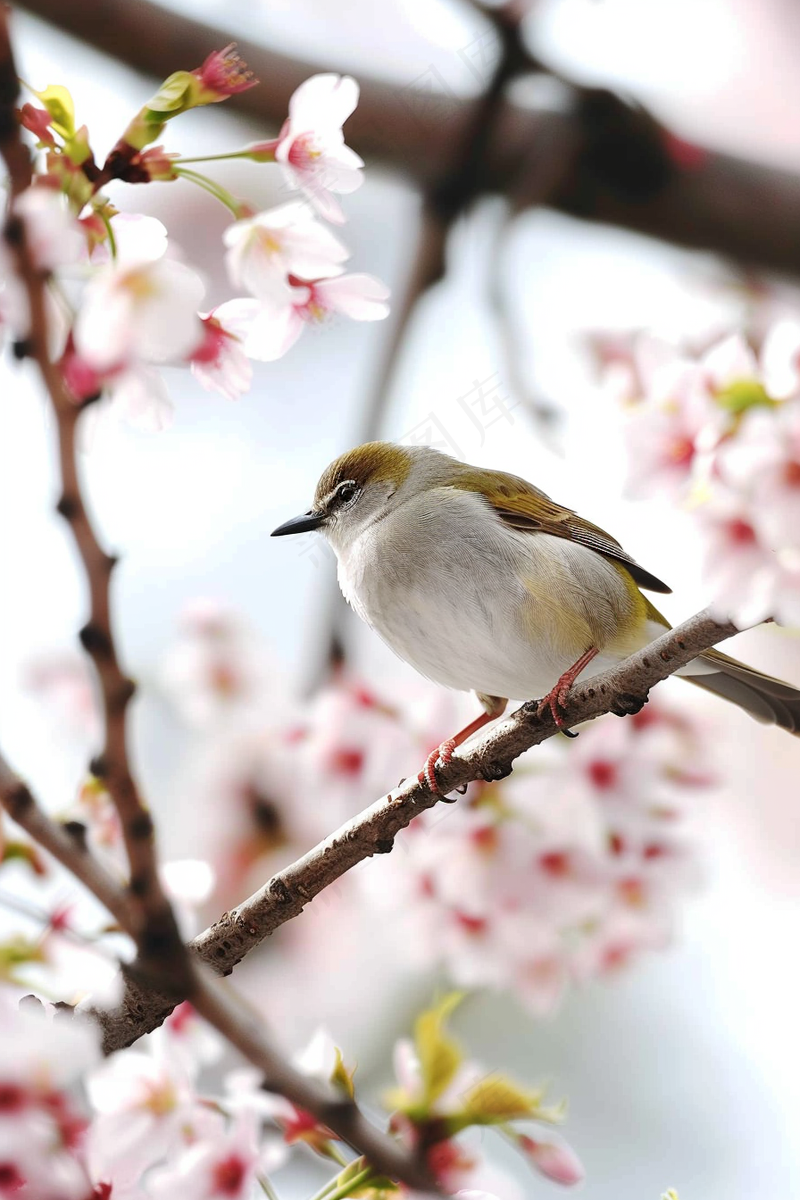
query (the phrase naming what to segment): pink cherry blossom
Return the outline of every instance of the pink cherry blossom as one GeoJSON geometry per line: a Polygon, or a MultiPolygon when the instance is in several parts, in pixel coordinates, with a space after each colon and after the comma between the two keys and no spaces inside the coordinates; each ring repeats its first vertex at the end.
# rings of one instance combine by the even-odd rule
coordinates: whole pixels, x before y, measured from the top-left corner
{"type": "Polygon", "coordinates": [[[703,373],[698,365],[680,358],[657,368],[650,381],[647,396],[628,410],[625,428],[625,440],[628,458],[628,486],[631,494],[639,496],[661,493],[680,498],[688,492],[701,452],[719,436],[715,429],[721,424],[703,382],[703,373]]]}
{"type": "Polygon", "coordinates": [[[77,222],[69,210],[62,194],[50,187],[42,185],[33,185],[16,198],[13,206],[14,212],[24,220],[28,246],[35,264],[39,269],[50,270],[74,264],[86,255],[86,241],[77,222]]]}
{"type": "Polygon", "coordinates": [[[197,102],[204,104],[216,102],[254,87],[258,82],[239,55],[233,42],[221,50],[213,52],[206,58],[201,67],[192,73],[201,83],[200,97],[197,102]]]}
{"type": "Polygon", "coordinates": [[[227,228],[224,234],[228,272],[234,286],[243,287],[254,296],[271,298],[275,283],[282,284],[288,275],[293,274],[305,279],[315,279],[339,274],[349,253],[339,240],[319,222],[303,203],[291,202],[236,222],[227,228]]]}
{"type": "Polygon", "coordinates": [[[305,282],[292,276],[288,284],[274,284],[270,296],[261,296],[261,307],[251,324],[245,347],[250,357],[264,361],[273,361],[285,354],[298,339],[306,325],[321,323],[332,314],[340,313],[357,320],[382,320],[389,314],[389,289],[374,277],[364,274],[348,274],[312,282],[305,282]]]}
{"type": "Polygon", "coordinates": [[[320,74],[312,77],[301,84],[290,99],[289,116],[280,133],[274,152],[289,185],[301,189],[324,218],[336,224],[342,224],[345,218],[340,205],[332,193],[346,194],[356,190],[362,183],[363,160],[344,143],[342,125],[358,105],[359,87],[353,78],[331,74],[320,74]]]}
{"type": "Polygon", "coordinates": [[[99,269],[87,286],[74,329],[75,348],[82,358],[97,371],[104,372],[137,364],[165,362],[190,355],[202,339],[202,328],[197,312],[205,287],[197,274],[180,262],[165,258],[153,261],[108,266],[99,269]]]}
{"type": "Polygon", "coordinates": [[[157,1057],[137,1049],[113,1056],[88,1076],[87,1087],[90,1101],[97,1114],[90,1129],[90,1154],[95,1146],[113,1160],[116,1170],[129,1177],[136,1169],[141,1172],[181,1146],[197,1115],[197,1102],[191,1080],[182,1062],[164,1055],[157,1057]]]}
{"type": "Polygon", "coordinates": [[[205,314],[200,314],[203,327],[203,340],[191,355],[190,366],[193,376],[208,390],[217,392],[227,399],[236,400],[250,389],[253,373],[252,366],[245,353],[240,335],[236,331],[236,317],[241,310],[240,306],[249,306],[252,302],[245,300],[232,300],[205,314]]]}
{"type": "Polygon", "coordinates": [[[252,1114],[240,1113],[229,1127],[213,1137],[207,1137],[184,1151],[173,1165],[154,1171],[148,1189],[153,1200],[174,1200],[177,1196],[184,1200],[250,1200],[258,1176],[266,1167],[258,1141],[257,1123],[252,1114]]]}
{"type": "Polygon", "coordinates": [[[99,1058],[98,1029],[78,1018],[68,1023],[53,1020],[45,1011],[20,1011],[5,993],[0,998],[0,1196],[11,1196],[16,1192],[49,1200],[85,1200],[90,1185],[79,1152],[87,1121],[68,1090],[99,1058]]]}
{"type": "Polygon", "coordinates": [[[677,897],[696,885],[697,873],[683,815],[692,798],[712,781],[694,726],[664,706],[650,707],[629,722],[604,722],[585,730],[574,748],[539,748],[536,771],[526,770],[524,761],[509,780],[490,789],[476,785],[453,812],[422,817],[399,837],[402,853],[387,862],[385,869],[400,877],[390,888],[402,892],[407,951],[416,961],[442,963],[453,981],[460,986],[487,986],[512,992],[535,1014],[554,1011],[571,981],[602,973],[614,964],[617,947],[629,947],[628,958],[666,941],[677,897]]]}
{"type": "Polygon", "coordinates": [[[718,613],[744,628],[772,617],[780,623],[795,625],[800,623],[800,554],[796,547],[771,548],[758,536],[758,513],[741,497],[720,487],[699,513],[699,529],[704,542],[704,578],[710,590],[712,603],[718,613]]]}

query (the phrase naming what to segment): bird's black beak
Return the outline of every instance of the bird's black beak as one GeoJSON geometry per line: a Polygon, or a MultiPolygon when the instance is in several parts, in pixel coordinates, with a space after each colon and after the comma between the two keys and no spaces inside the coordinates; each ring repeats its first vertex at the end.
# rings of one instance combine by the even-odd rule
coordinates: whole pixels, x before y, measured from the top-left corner
{"type": "Polygon", "coordinates": [[[272,531],[271,536],[282,536],[301,533],[318,529],[325,522],[325,514],[309,511],[308,513],[298,516],[287,521],[272,531]]]}

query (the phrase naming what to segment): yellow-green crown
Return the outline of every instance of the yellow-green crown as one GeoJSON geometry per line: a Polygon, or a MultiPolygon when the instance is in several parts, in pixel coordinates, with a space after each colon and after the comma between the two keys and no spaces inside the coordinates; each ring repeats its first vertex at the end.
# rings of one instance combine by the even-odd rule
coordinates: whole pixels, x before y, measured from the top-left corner
{"type": "Polygon", "coordinates": [[[332,462],[323,473],[317,485],[314,500],[314,509],[320,508],[325,500],[341,482],[353,480],[361,489],[368,483],[383,480],[390,480],[400,484],[406,479],[411,467],[411,456],[406,448],[387,442],[376,441],[363,444],[350,450],[332,462]]]}

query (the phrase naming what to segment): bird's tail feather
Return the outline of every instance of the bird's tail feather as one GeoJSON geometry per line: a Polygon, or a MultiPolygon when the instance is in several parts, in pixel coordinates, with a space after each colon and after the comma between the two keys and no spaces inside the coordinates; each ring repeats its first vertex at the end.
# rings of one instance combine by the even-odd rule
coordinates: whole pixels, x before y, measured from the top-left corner
{"type": "Polygon", "coordinates": [[[713,672],[681,676],[695,685],[723,697],[741,708],[762,723],[774,724],[800,737],[800,690],[792,685],[763,673],[715,650],[709,651],[697,657],[707,666],[716,668],[713,672]]]}

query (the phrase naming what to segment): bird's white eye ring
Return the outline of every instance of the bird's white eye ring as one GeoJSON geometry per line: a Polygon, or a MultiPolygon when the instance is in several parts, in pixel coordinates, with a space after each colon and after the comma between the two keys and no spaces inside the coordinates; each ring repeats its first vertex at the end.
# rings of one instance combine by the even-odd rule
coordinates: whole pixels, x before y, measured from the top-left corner
{"type": "Polygon", "coordinates": [[[360,494],[360,490],[354,481],[346,481],[338,486],[336,498],[338,503],[341,507],[348,507],[353,504],[360,494]]]}

